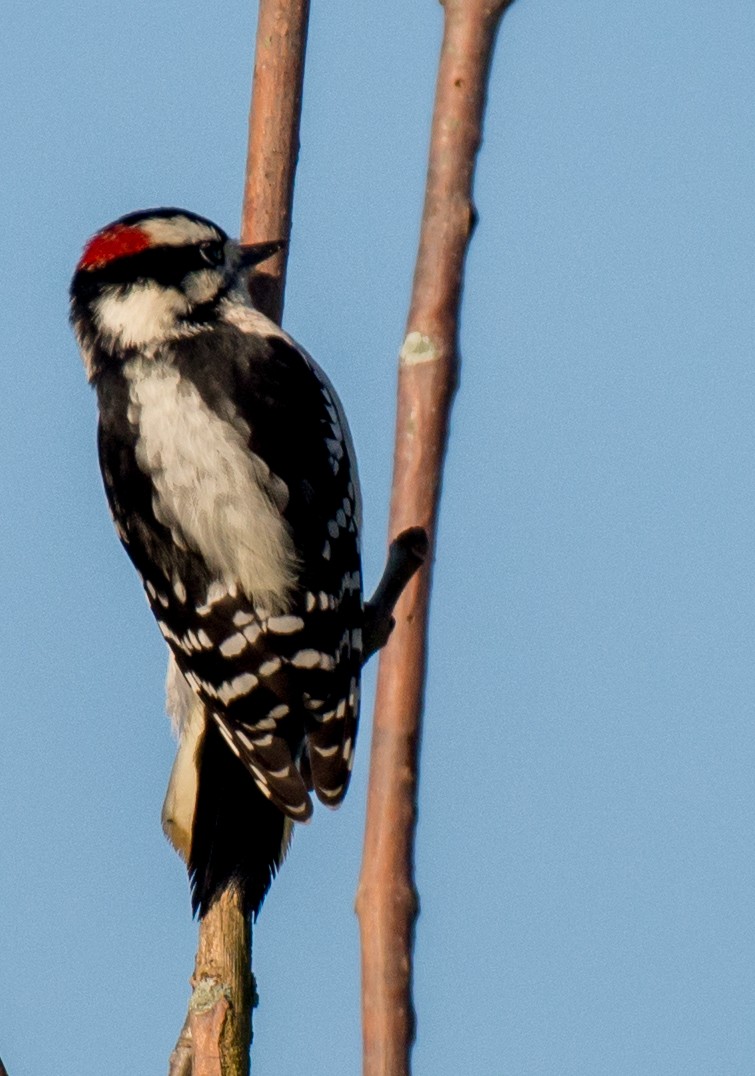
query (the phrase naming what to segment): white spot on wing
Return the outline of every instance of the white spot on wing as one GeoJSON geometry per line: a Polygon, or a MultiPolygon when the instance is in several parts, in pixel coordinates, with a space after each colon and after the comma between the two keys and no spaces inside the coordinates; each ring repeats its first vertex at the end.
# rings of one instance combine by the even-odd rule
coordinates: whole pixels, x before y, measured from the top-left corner
{"type": "Polygon", "coordinates": [[[185,649],[183,641],[173,632],[165,622],[158,620],[158,626],[164,638],[168,642],[178,646],[182,649],[185,649]]]}
{"type": "Polygon", "coordinates": [[[250,767],[251,771],[256,778],[265,786],[267,786],[267,775],[256,766],[252,765],[250,767]]]}
{"type": "Polygon", "coordinates": [[[206,603],[211,606],[221,601],[228,596],[228,590],[224,583],[217,581],[212,581],[208,588],[206,598],[206,603]]]}
{"type": "Polygon", "coordinates": [[[334,665],[332,656],[320,651],[313,649],[303,649],[294,654],[290,660],[292,665],[298,668],[306,668],[311,669],[315,668],[332,669],[334,665]]]}
{"type": "Polygon", "coordinates": [[[247,694],[257,685],[258,681],[257,677],[253,673],[246,672],[241,674],[233,679],[222,684],[217,692],[217,696],[223,703],[227,705],[232,701],[247,694]]]}
{"type": "Polygon", "coordinates": [[[285,777],[289,774],[291,770],[291,766],[288,764],[277,770],[270,770],[268,775],[274,779],[279,780],[285,777]]]}
{"type": "Polygon", "coordinates": [[[317,752],[317,754],[323,757],[332,757],[338,750],[338,744],[327,748],[323,748],[315,745],[313,745],[313,749],[317,752]]]}
{"type": "Polygon", "coordinates": [[[295,667],[302,668],[316,668],[320,666],[321,652],[313,649],[305,649],[299,651],[292,656],[291,662],[295,667]]]}
{"type": "Polygon", "coordinates": [[[331,789],[321,789],[321,794],[325,796],[330,799],[336,799],[342,792],[344,787],[343,783],[335,788],[331,789]]]}
{"type": "Polygon", "coordinates": [[[300,617],[289,615],[270,617],[266,625],[267,630],[271,631],[277,634],[291,634],[304,628],[304,622],[300,617]]]}
{"type": "Polygon", "coordinates": [[[259,666],[258,671],[261,676],[266,677],[272,675],[280,669],[281,665],[281,659],[278,657],[274,657],[263,663],[259,666]]]}
{"type": "Polygon", "coordinates": [[[223,737],[228,745],[237,757],[241,756],[238,746],[233,738],[223,724],[218,723],[218,726],[223,737]]]}
{"type": "Polygon", "coordinates": [[[277,723],[275,719],[270,717],[267,717],[255,723],[254,730],[268,730],[275,729],[277,723]]]}
{"type": "Polygon", "coordinates": [[[227,638],[220,644],[219,649],[222,656],[226,658],[232,658],[243,652],[247,645],[247,641],[243,633],[237,633],[227,638]]]}
{"type": "Polygon", "coordinates": [[[242,730],[237,730],[236,735],[243,745],[249,750],[253,750],[253,745],[252,741],[248,735],[242,730]]]}

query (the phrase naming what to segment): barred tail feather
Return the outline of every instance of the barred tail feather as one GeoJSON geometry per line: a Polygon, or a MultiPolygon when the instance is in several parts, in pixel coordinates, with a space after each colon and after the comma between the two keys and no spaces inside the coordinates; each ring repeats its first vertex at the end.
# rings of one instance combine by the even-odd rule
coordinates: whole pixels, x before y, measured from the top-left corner
{"type": "Polygon", "coordinates": [[[248,769],[227,747],[214,721],[208,721],[199,751],[199,779],[188,866],[191,881],[193,910],[203,918],[213,902],[231,882],[241,888],[245,911],[256,918],[272,881],[284,858],[290,839],[291,821],[261,793],[248,769]]]}

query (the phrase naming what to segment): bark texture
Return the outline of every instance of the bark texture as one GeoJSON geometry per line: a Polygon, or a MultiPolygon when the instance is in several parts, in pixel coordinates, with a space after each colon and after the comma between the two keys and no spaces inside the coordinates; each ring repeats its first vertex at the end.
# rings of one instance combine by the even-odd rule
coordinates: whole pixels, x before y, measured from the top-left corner
{"type": "Polygon", "coordinates": [[[190,1020],[190,1012],[186,1018],[175,1047],[170,1056],[168,1072],[168,1076],[192,1076],[192,1044],[190,1020]]]}
{"type": "MultiPolygon", "coordinates": [[[[465,255],[476,218],[472,197],[473,174],[480,142],[489,67],[497,29],[508,0],[444,0],[444,33],[436,89],[423,220],[405,338],[400,354],[397,417],[390,525],[391,536],[414,524],[425,528],[433,550],[450,409],[458,378],[458,326],[465,255]]],[[[432,556],[396,605],[394,632],[380,659],[372,745],[364,855],[357,898],[362,954],[364,1076],[404,1076],[409,1073],[415,1023],[412,996],[412,953],[418,901],[413,872],[421,718],[426,666],[427,629],[432,556]]]]}
{"type": "Polygon", "coordinates": [[[240,892],[234,887],[228,887],[201,922],[189,1015],[193,1055],[193,1076],[245,1076],[249,1071],[249,1053],[251,1042],[251,1015],[254,992],[251,969],[251,923],[243,911],[240,892]]]}

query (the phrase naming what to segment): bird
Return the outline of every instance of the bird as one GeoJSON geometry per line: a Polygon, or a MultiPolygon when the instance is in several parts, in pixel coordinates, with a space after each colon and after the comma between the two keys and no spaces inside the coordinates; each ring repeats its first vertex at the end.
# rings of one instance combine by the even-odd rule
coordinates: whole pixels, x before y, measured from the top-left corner
{"type": "Polygon", "coordinates": [[[163,828],[188,865],[193,912],[203,918],[226,887],[237,886],[246,912],[256,918],[288,848],[294,824],[310,820],[314,797],[329,807],[339,806],[349,786],[358,724],[364,617],[360,552],[361,498],[353,443],[341,402],[327,376],[303,348],[251,303],[248,273],[284,246],[279,240],[242,246],[207,218],[179,208],[155,208],[127,214],[100,229],[84,246],[70,286],[70,320],[98,406],[98,452],[105,493],[117,534],[140,577],[147,599],[169,651],[167,695],[179,742],[163,811],[163,828]]]}

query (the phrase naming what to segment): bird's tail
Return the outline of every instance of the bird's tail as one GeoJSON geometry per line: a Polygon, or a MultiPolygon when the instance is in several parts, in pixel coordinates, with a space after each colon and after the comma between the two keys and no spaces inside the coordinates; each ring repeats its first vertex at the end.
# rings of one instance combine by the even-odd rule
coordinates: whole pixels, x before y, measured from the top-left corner
{"type": "Polygon", "coordinates": [[[242,893],[245,910],[256,918],[271,883],[284,858],[291,836],[292,822],[260,792],[250,772],[228,747],[213,720],[208,720],[197,753],[198,783],[188,863],[194,912],[203,917],[224,888],[231,883],[238,885],[242,893]]]}

